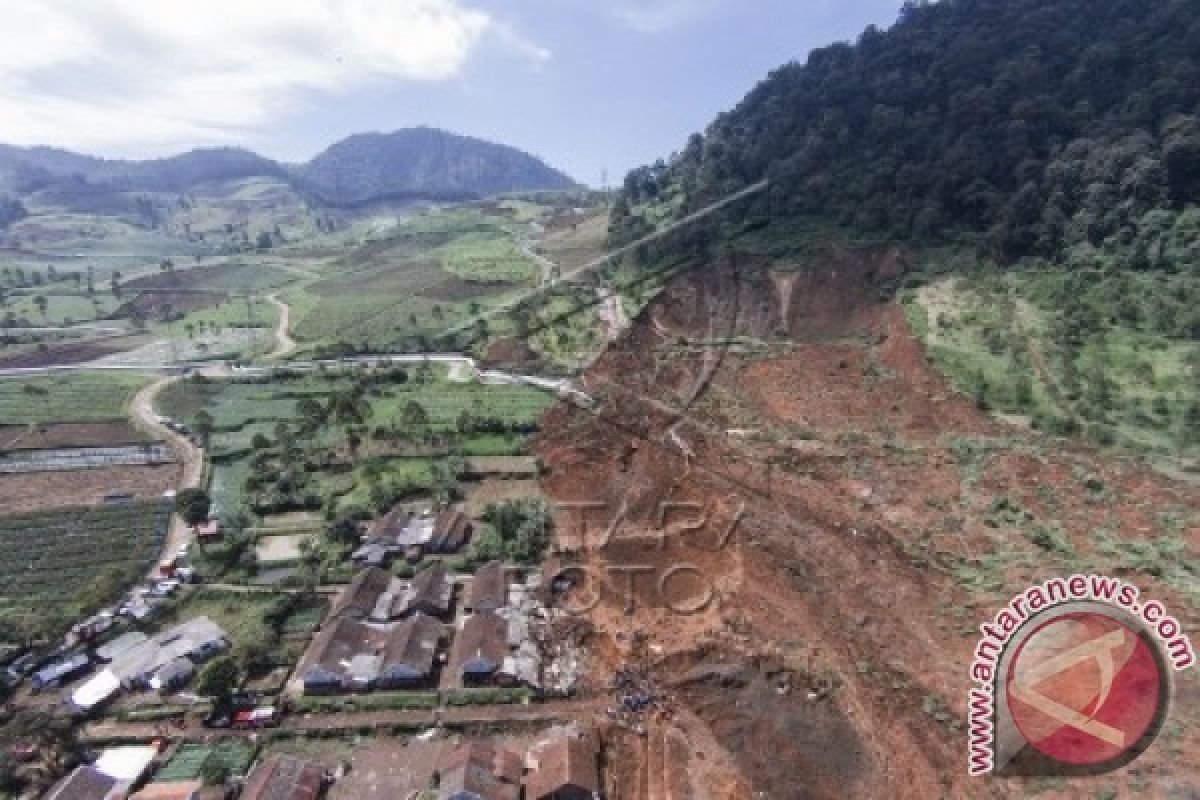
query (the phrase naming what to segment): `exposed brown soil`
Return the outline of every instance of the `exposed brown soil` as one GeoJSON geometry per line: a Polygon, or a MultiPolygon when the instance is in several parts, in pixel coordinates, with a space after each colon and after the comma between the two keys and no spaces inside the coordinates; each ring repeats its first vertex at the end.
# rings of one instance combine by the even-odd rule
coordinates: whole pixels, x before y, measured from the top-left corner
{"type": "MultiPolygon", "coordinates": [[[[597,402],[592,411],[561,404],[548,413],[536,446],[549,470],[542,487],[557,501],[605,503],[582,527],[579,512],[563,513],[557,527],[562,560],[592,570],[579,595],[597,597],[592,685],[603,685],[614,668],[643,664],[669,699],[640,756],[616,764],[640,798],[1024,797],[1033,789],[1029,781],[968,779],[962,720],[977,626],[1029,582],[1084,569],[1127,575],[1195,628],[1196,610],[1181,593],[1126,556],[1093,546],[1095,527],[1107,523],[1115,540],[1179,537],[1189,558],[1200,558],[1200,490],[1171,483],[1142,466],[1012,428],[977,411],[931,368],[896,304],[881,298],[879,286],[903,273],[903,253],[881,250],[816,255],[785,278],[748,265],[715,265],[677,278],[587,373],[584,386],[597,402]],[[1031,534],[1039,524],[1062,530],[1076,554],[1065,557],[1037,546],[1031,534]],[[731,334],[768,341],[770,354],[748,355],[712,345],[731,334]],[[995,512],[1001,496],[1029,513],[1010,520],[995,512]],[[715,595],[700,612],[683,614],[667,607],[703,600],[709,588],[715,595]],[[703,512],[674,509],[662,523],[662,503],[695,503],[703,512]],[[631,580],[612,568],[646,567],[631,580]]],[[[1200,731],[1186,725],[1135,762],[1142,774],[1194,781],[1200,778],[1200,731]]],[[[1067,783],[1040,796],[1090,797],[1099,784],[1129,795],[1130,781],[1117,776],[1107,783],[1067,783]]],[[[1173,716],[1177,721],[1196,718],[1200,696],[1193,677],[1183,677],[1173,716]]]]}
{"type": "Polygon", "coordinates": [[[49,344],[45,350],[29,351],[10,356],[0,355],[0,368],[27,368],[84,363],[116,353],[127,351],[144,343],[144,338],[135,336],[118,336],[91,341],[56,344],[49,344]]]}
{"type": "Polygon", "coordinates": [[[178,487],[181,470],[180,464],[154,466],[130,466],[66,471],[0,475],[0,510],[4,513],[21,513],[100,504],[106,495],[114,493],[128,493],[138,500],[158,499],[164,491],[178,487]]]}
{"type": "Polygon", "coordinates": [[[467,281],[456,275],[442,271],[447,276],[437,283],[421,290],[421,295],[430,299],[451,302],[462,302],[482,296],[501,294],[512,289],[512,284],[507,282],[495,282],[467,281]]]}
{"type": "Polygon", "coordinates": [[[498,367],[527,365],[537,361],[538,355],[525,341],[517,338],[502,338],[494,341],[490,344],[483,360],[489,366],[494,366],[498,367]]]}
{"type": "Polygon", "coordinates": [[[115,420],[104,422],[80,422],[31,425],[0,425],[0,450],[31,450],[76,447],[100,447],[144,442],[149,439],[126,421],[115,420]]]}
{"type": "Polygon", "coordinates": [[[244,268],[239,264],[220,264],[215,266],[193,269],[175,270],[146,274],[122,283],[122,288],[129,290],[145,290],[186,289],[198,287],[209,287],[232,273],[237,273],[244,268]]]}
{"type": "Polygon", "coordinates": [[[155,291],[141,293],[131,300],[123,304],[114,316],[129,317],[135,312],[143,318],[159,318],[165,316],[168,312],[174,315],[188,313],[216,307],[227,300],[229,296],[222,294],[179,291],[155,291]]]}

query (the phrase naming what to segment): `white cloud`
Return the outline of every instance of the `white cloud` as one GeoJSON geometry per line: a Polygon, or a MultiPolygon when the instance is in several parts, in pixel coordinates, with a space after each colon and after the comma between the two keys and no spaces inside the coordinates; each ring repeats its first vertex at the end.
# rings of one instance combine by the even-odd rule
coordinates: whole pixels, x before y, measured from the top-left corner
{"type": "Polygon", "coordinates": [[[652,34],[664,32],[701,18],[717,8],[720,0],[611,0],[605,5],[609,12],[624,24],[641,33],[652,34]]]}
{"type": "Polygon", "coordinates": [[[8,0],[5,5],[7,23],[0,28],[0,141],[98,149],[231,142],[313,99],[315,94],[341,94],[388,80],[437,81],[454,77],[488,36],[516,55],[542,63],[550,53],[524,39],[486,13],[464,6],[461,0],[71,0],[8,0]]]}

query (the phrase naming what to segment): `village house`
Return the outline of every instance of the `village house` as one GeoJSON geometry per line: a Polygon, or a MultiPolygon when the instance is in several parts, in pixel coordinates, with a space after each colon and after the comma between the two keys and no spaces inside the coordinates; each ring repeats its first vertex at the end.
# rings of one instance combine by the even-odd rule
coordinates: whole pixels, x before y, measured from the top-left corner
{"type": "Polygon", "coordinates": [[[371,567],[356,574],[352,579],[349,585],[338,594],[332,605],[329,616],[332,620],[344,616],[359,620],[371,618],[386,620],[391,619],[391,607],[396,597],[403,589],[403,583],[390,573],[377,567],[371,567]]]}
{"type": "Polygon", "coordinates": [[[525,779],[525,800],[591,800],[600,797],[599,758],[599,741],[593,729],[573,727],[554,729],[548,737],[535,744],[530,750],[526,760],[530,770],[525,779]]]}
{"type": "Polygon", "coordinates": [[[508,572],[503,562],[493,561],[477,568],[471,580],[464,609],[469,612],[495,611],[507,605],[508,579],[508,572]]]}
{"type": "Polygon", "coordinates": [[[396,556],[402,556],[410,562],[417,562],[426,555],[456,553],[469,541],[474,531],[474,523],[463,513],[448,508],[436,513],[426,512],[419,514],[398,506],[371,524],[360,545],[351,556],[353,560],[366,566],[384,566],[396,556]]]}
{"type": "Polygon", "coordinates": [[[269,758],[259,764],[248,777],[240,796],[241,800],[317,800],[331,781],[327,770],[319,764],[295,757],[277,755],[269,758]]]}
{"type": "Polygon", "coordinates": [[[76,654],[45,666],[34,673],[31,679],[33,690],[42,691],[59,687],[87,671],[91,666],[91,661],[86,654],[76,654]]]}
{"type": "Polygon", "coordinates": [[[97,660],[103,663],[109,663],[117,656],[147,641],[149,637],[140,631],[128,631],[119,635],[102,645],[95,648],[94,653],[97,660]]]}
{"type": "Polygon", "coordinates": [[[493,612],[476,613],[466,619],[454,642],[451,666],[454,676],[465,686],[489,685],[493,683],[509,652],[507,641],[507,625],[504,619],[493,612]]]}
{"type": "Polygon", "coordinates": [[[446,756],[439,766],[440,781],[438,789],[438,800],[517,800],[520,792],[520,783],[523,770],[523,761],[518,753],[482,740],[472,740],[461,745],[446,756]]]}
{"type": "Polygon", "coordinates": [[[158,753],[154,747],[142,746],[123,746],[103,750],[93,764],[79,766],[43,795],[43,800],[121,800],[127,796],[130,788],[144,778],[158,753]]]}
{"type": "Polygon", "coordinates": [[[184,685],[194,672],[195,667],[228,647],[229,641],[224,631],[207,617],[197,617],[151,637],[138,633],[123,634],[95,651],[99,661],[108,662],[106,667],[76,689],[68,701],[75,711],[86,713],[108,701],[123,689],[150,688],[160,691],[173,691],[184,685]]]}
{"type": "Polygon", "coordinates": [[[531,628],[531,617],[538,606],[535,597],[524,583],[508,584],[509,572],[500,562],[493,562],[477,570],[467,594],[466,606],[473,612],[466,617],[455,641],[449,667],[456,680],[465,686],[525,686],[536,689],[542,688],[542,657],[531,628]]]}
{"type": "Polygon", "coordinates": [[[195,665],[188,657],[180,656],[167,663],[155,672],[148,682],[149,688],[164,694],[178,690],[187,684],[195,674],[195,665]]]}
{"type": "Polygon", "coordinates": [[[404,617],[416,613],[422,613],[437,617],[444,617],[449,614],[453,603],[453,581],[442,562],[436,562],[416,574],[400,598],[396,610],[396,616],[404,617]]]}
{"type": "Polygon", "coordinates": [[[83,765],[78,767],[54,786],[43,796],[43,800],[118,800],[124,793],[126,787],[120,785],[117,780],[100,772],[90,765],[83,765]]]}
{"type": "Polygon", "coordinates": [[[452,607],[453,581],[442,564],[436,562],[420,572],[407,584],[381,568],[370,567],[354,576],[351,582],[336,598],[330,611],[330,620],[343,616],[382,624],[420,612],[431,616],[442,617],[448,615],[452,607]]]}
{"type": "Polygon", "coordinates": [[[156,635],[136,646],[123,651],[112,660],[108,667],[126,688],[143,687],[148,685],[152,677],[161,669],[177,658],[186,658],[196,664],[202,663],[228,647],[229,641],[224,631],[207,617],[200,616],[189,620],[156,635]]]}
{"type": "Polygon", "coordinates": [[[397,623],[380,625],[348,617],[333,620],[314,640],[302,666],[298,670],[306,694],[329,693],[375,689],[410,688],[431,684],[435,659],[443,631],[443,624],[430,617],[419,613],[397,623]]]}

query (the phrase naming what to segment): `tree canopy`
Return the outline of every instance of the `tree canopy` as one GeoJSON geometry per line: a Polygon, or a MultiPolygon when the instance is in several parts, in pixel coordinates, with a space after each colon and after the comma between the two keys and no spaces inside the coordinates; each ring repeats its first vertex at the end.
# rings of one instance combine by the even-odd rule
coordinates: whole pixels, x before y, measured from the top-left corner
{"type": "Polygon", "coordinates": [[[1136,267],[1150,268],[1178,258],[1200,263],[1200,233],[1180,212],[1200,198],[1200,20],[1188,0],[943,0],[937,3],[906,2],[898,22],[887,32],[868,27],[856,44],[836,44],[813,52],[806,62],[780,67],[668,161],[632,170],[613,207],[612,230],[617,243],[632,240],[652,227],[664,211],[678,218],[766,177],[771,190],[735,207],[745,220],[803,214],[817,215],[856,229],[914,241],[972,240],[1002,263],[1031,256],[1088,266],[1102,250],[1120,249],[1136,267]]]}

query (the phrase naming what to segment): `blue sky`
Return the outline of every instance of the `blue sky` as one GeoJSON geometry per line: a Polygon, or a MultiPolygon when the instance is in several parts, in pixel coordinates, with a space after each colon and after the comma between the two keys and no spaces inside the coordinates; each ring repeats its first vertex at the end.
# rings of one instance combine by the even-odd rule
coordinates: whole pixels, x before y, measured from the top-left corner
{"type": "Polygon", "coordinates": [[[614,183],[631,167],[665,156],[735,102],[771,69],[832,41],[853,39],[867,24],[891,25],[901,0],[741,0],[255,0],[8,0],[15,4],[0,35],[0,142],[54,144],[109,156],[156,157],[198,145],[237,144],[288,161],[304,160],[345,134],[427,124],[519,146],[588,184],[598,185],[604,168],[614,183]]]}

